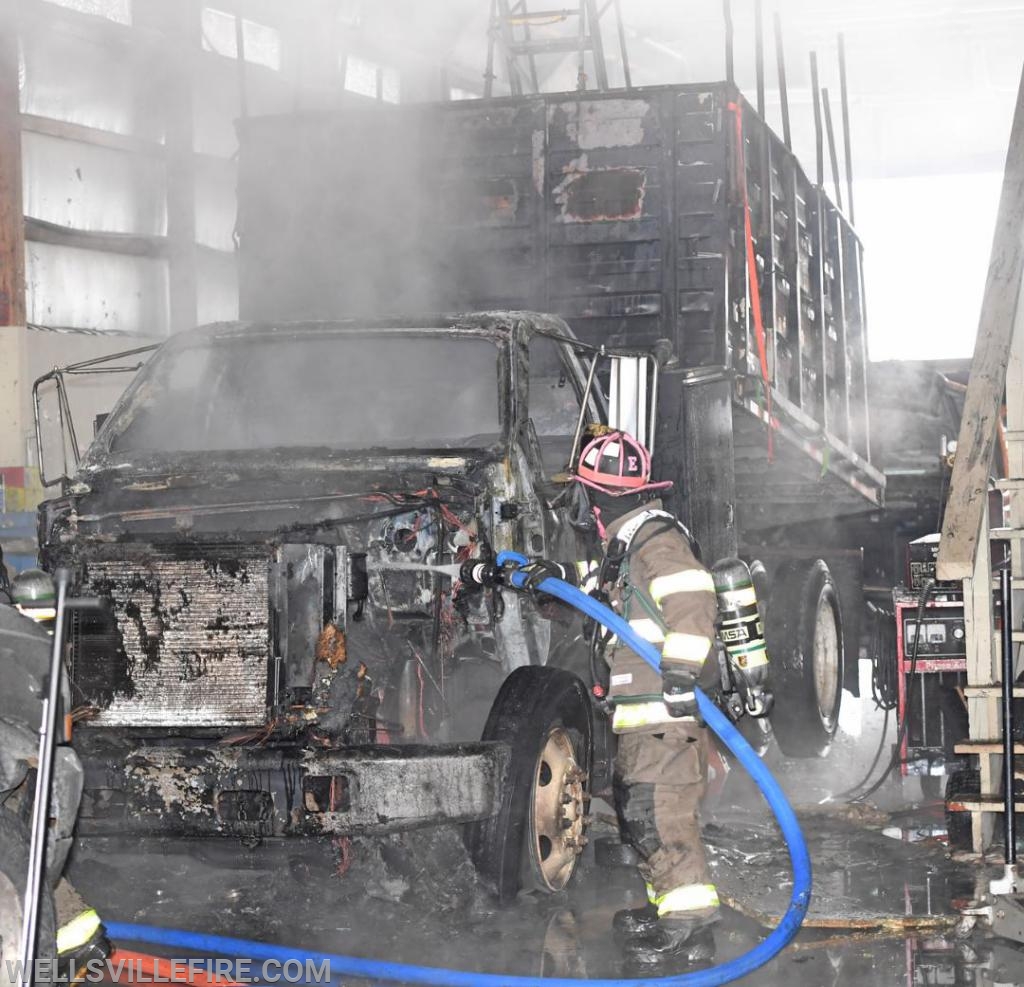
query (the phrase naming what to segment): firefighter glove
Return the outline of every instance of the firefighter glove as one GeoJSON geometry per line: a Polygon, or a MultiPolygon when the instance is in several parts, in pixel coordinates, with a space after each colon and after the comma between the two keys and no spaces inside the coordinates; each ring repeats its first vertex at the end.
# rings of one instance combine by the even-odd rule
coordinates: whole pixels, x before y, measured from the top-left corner
{"type": "Polygon", "coordinates": [[[543,558],[538,558],[531,561],[520,569],[526,576],[524,588],[532,592],[538,591],[541,582],[550,577],[555,578],[576,586],[578,582],[574,566],[557,563],[543,558]]]}
{"type": "Polygon", "coordinates": [[[674,717],[699,717],[695,689],[697,684],[695,674],[683,668],[663,667],[662,671],[663,693],[663,699],[670,714],[674,717]]]}

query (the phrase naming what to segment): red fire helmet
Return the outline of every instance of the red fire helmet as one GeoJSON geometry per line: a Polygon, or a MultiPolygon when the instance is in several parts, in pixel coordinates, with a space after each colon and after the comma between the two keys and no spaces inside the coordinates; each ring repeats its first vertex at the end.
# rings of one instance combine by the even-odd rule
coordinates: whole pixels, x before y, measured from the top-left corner
{"type": "Polygon", "coordinates": [[[614,430],[590,440],[582,451],[575,475],[575,480],[591,488],[612,496],[667,489],[673,485],[671,481],[651,482],[651,456],[646,448],[628,433],[614,430]]]}

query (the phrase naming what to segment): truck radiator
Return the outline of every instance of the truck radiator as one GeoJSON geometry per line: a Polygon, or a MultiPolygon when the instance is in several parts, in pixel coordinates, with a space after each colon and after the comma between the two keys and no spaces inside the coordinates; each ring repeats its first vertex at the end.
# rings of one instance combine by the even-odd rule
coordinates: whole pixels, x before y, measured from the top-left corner
{"type": "Polygon", "coordinates": [[[85,567],[83,592],[110,600],[109,613],[77,613],[71,623],[73,706],[92,706],[98,711],[88,722],[104,726],[185,727],[252,725],[266,722],[269,655],[268,557],[232,551],[228,554],[204,554],[201,558],[151,552],[146,558],[89,561],[85,567]]]}

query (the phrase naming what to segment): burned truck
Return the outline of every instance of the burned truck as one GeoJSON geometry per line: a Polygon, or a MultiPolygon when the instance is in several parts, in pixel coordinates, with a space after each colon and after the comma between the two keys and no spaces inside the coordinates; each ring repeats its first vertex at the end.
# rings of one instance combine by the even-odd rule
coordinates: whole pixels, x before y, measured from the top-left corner
{"type": "MultiPolygon", "coordinates": [[[[69,617],[75,745],[86,771],[79,833],[223,834],[250,839],[288,835],[379,834],[443,821],[469,823],[467,836],[476,865],[503,898],[525,884],[555,891],[569,880],[585,841],[585,801],[610,783],[607,719],[595,713],[579,616],[514,592],[475,586],[460,578],[463,565],[508,550],[575,561],[592,551],[566,471],[586,427],[609,419],[595,367],[610,359],[578,342],[560,319],[525,312],[445,318],[309,323],[220,323],[173,336],[148,357],[55,498],[40,508],[40,539],[46,567],[68,566],[80,590],[107,602],[105,608],[69,617]]],[[[61,394],[63,371],[47,376],[61,394]]]]}
{"type": "Polygon", "coordinates": [[[775,735],[786,755],[823,756],[835,734],[843,686],[857,694],[865,572],[889,571],[888,560],[864,559],[865,535],[884,508],[885,477],[872,462],[867,417],[866,323],[861,241],[846,218],[732,84],[696,83],[605,92],[574,92],[250,118],[239,124],[240,305],[243,318],[336,318],[384,312],[525,309],[556,313],[588,344],[648,349],[665,340],[674,357],[659,379],[656,473],[676,483],[670,506],[694,532],[708,562],[739,555],[754,563],[767,610],[767,635],[776,686],[775,735]]]}

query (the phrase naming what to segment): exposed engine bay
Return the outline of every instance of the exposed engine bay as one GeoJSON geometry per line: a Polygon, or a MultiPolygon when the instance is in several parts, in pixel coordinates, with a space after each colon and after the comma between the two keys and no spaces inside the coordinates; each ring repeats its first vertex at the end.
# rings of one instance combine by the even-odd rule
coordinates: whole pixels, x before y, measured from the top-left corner
{"type": "MultiPolygon", "coordinates": [[[[105,600],[105,610],[74,614],[70,631],[72,714],[87,776],[80,830],[243,834],[384,831],[446,820],[469,821],[493,815],[508,749],[478,741],[502,681],[517,667],[553,664],[585,672],[579,618],[565,612],[553,620],[528,596],[461,581],[462,564],[514,548],[578,559],[584,549],[566,500],[553,508],[539,489],[543,450],[531,425],[532,442],[518,441],[527,383],[521,369],[532,330],[523,319],[485,318],[467,325],[381,330],[382,348],[403,362],[380,369],[369,357],[368,337],[347,326],[211,327],[175,338],[152,359],[112,413],[62,497],[43,504],[39,522],[46,566],[71,568],[78,592],[105,600]],[[347,449],[360,435],[349,419],[338,447],[263,446],[249,415],[271,419],[275,443],[286,437],[280,398],[255,402],[253,381],[280,362],[315,377],[329,358],[335,378],[341,352],[357,360],[344,374],[377,374],[403,385],[387,421],[404,436],[419,417],[432,416],[426,448],[388,441],[378,449],[347,449]],[[416,352],[469,356],[472,374],[460,404],[445,405],[418,374],[416,352]]],[[[581,364],[552,345],[551,398],[544,397],[556,458],[568,451],[586,381],[581,364]]],[[[330,442],[329,416],[340,408],[351,420],[359,403],[326,390],[310,396],[301,377],[285,386],[320,417],[302,435],[330,442]]]]}

